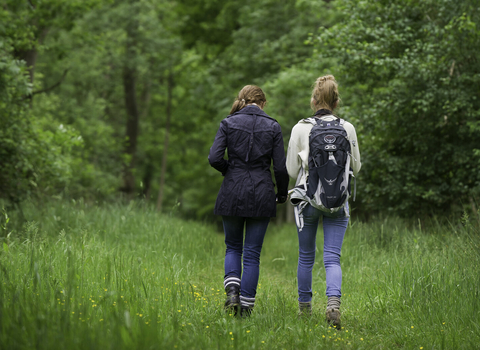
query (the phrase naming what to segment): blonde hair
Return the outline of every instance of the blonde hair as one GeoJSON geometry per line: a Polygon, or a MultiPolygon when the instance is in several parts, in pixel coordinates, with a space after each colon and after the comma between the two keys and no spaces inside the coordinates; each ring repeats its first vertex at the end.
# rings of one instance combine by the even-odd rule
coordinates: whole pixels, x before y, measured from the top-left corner
{"type": "Polygon", "coordinates": [[[233,104],[231,109],[230,114],[232,114],[240,110],[250,103],[254,103],[262,105],[266,102],[266,98],[264,93],[260,87],[253,85],[245,85],[240,91],[233,104]]]}
{"type": "Polygon", "coordinates": [[[338,89],[338,84],[335,79],[333,75],[327,75],[318,78],[315,83],[313,89],[312,93],[311,108],[315,111],[322,109],[328,109],[333,111],[337,104],[340,100],[338,89]]]}

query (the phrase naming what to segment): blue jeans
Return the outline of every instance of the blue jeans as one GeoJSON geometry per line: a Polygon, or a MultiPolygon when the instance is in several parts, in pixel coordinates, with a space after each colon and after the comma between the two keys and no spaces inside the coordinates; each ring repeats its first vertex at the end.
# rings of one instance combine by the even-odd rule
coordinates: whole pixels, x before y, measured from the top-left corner
{"type": "Polygon", "coordinates": [[[269,217],[248,217],[222,216],[225,235],[226,252],[225,257],[225,278],[235,276],[241,279],[240,288],[241,286],[241,296],[245,298],[255,298],[259,275],[260,255],[265,235],[270,219],[269,217]],[[242,272],[242,252],[243,254],[243,275],[242,272]],[[245,228],[245,241],[244,238],[244,226],[245,228]]]}
{"type": "Polygon", "coordinates": [[[297,271],[299,302],[310,302],[312,298],[312,271],[315,260],[316,242],[316,235],[319,221],[323,216],[324,250],[323,259],[326,272],[326,293],[327,297],[332,296],[341,297],[342,270],[340,264],[341,249],[349,218],[345,217],[344,210],[332,214],[326,213],[307,205],[303,211],[304,226],[301,232],[297,229],[299,241],[299,255],[297,271]]]}

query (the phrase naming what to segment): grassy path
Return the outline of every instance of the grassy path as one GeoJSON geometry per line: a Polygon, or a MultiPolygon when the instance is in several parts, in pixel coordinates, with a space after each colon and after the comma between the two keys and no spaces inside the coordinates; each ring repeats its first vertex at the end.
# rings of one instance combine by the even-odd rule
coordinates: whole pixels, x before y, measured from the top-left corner
{"type": "Polygon", "coordinates": [[[317,237],[318,253],[314,273],[314,315],[309,318],[297,318],[296,280],[297,240],[294,225],[270,226],[262,253],[260,282],[257,294],[257,304],[251,319],[239,320],[223,312],[223,237],[211,226],[181,220],[136,207],[90,207],[80,203],[64,203],[25,210],[31,221],[22,231],[12,231],[13,217],[2,232],[0,260],[0,349],[359,349],[478,349],[480,342],[480,280],[479,276],[480,250],[480,234],[469,227],[440,228],[427,234],[418,228],[408,230],[398,221],[386,221],[369,224],[353,223],[347,232],[342,255],[343,281],[342,316],[343,330],[329,329],[324,322],[325,286],[322,259],[322,236],[317,237]]]}

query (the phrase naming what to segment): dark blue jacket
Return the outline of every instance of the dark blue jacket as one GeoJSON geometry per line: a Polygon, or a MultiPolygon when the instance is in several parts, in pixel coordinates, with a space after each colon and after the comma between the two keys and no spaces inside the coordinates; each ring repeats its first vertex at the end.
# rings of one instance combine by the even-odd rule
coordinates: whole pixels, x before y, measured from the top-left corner
{"type": "Polygon", "coordinates": [[[276,213],[276,196],[270,168],[272,160],[278,195],[282,202],[286,199],[289,179],[287,172],[283,139],[280,126],[276,120],[268,116],[263,110],[256,106],[250,105],[224,119],[221,123],[208,157],[211,166],[218,170],[225,176],[217,198],[214,212],[216,215],[248,217],[274,217],[276,213]],[[228,160],[224,160],[225,148],[228,153],[228,160]]]}

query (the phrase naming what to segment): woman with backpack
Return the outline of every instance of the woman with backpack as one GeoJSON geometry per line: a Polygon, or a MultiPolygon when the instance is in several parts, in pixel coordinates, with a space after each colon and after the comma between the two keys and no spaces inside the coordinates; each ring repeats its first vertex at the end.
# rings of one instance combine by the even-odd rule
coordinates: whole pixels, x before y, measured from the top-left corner
{"type": "MultiPolygon", "coordinates": [[[[304,198],[300,198],[301,206],[296,209],[297,228],[299,243],[299,255],[297,273],[300,315],[311,315],[312,285],[312,271],[315,260],[316,242],[316,232],[321,218],[323,223],[324,245],[323,261],[326,272],[326,294],[328,298],[326,310],[326,322],[341,330],[340,313],[340,306],[342,275],[340,263],[341,248],[349,219],[348,206],[348,194],[345,194],[345,206],[334,212],[314,203],[316,199],[325,196],[325,191],[340,176],[332,176],[328,179],[320,173],[323,168],[312,159],[310,145],[310,134],[314,126],[320,124],[326,128],[335,125],[344,134],[344,145],[347,150],[344,154],[344,159],[349,158],[349,164],[343,166],[348,172],[352,171],[354,176],[359,172],[361,166],[359,149],[355,129],[353,125],[337,118],[333,113],[340,100],[337,82],[332,75],[318,77],[314,85],[311,100],[311,106],[314,112],[313,118],[304,119],[298,122],[292,130],[287,153],[287,169],[290,176],[296,180],[296,188],[292,191],[291,196],[292,205],[299,203],[294,201],[294,193],[295,189],[307,189],[303,191],[304,198]],[[318,197],[312,196],[307,197],[309,185],[320,183],[325,178],[325,188],[318,192],[318,197]],[[311,173],[308,184],[309,168],[311,172],[315,169],[315,182],[311,173]]],[[[337,160],[334,159],[335,141],[341,138],[338,133],[326,133],[321,136],[325,153],[316,158],[319,163],[325,164],[328,160],[334,163],[333,167],[338,167],[337,160]]]]}
{"type": "Polygon", "coordinates": [[[226,244],[224,286],[227,296],[225,307],[226,311],[232,311],[235,315],[239,310],[242,316],[249,316],[254,306],[259,274],[260,255],[265,234],[271,217],[276,217],[276,204],[285,202],[287,198],[288,184],[289,180],[285,162],[285,152],[281,128],[277,121],[266,114],[263,110],[266,104],[266,96],[258,86],[247,85],[239,92],[228,117],[222,120],[208,157],[210,165],[223,174],[224,179],[217,197],[214,213],[222,216],[226,244]],[[276,195],[270,168],[272,161],[277,189],[276,195]],[[226,149],[228,154],[228,159],[224,158],[226,149]],[[243,254],[243,274],[242,271],[242,252],[243,254]]]}

